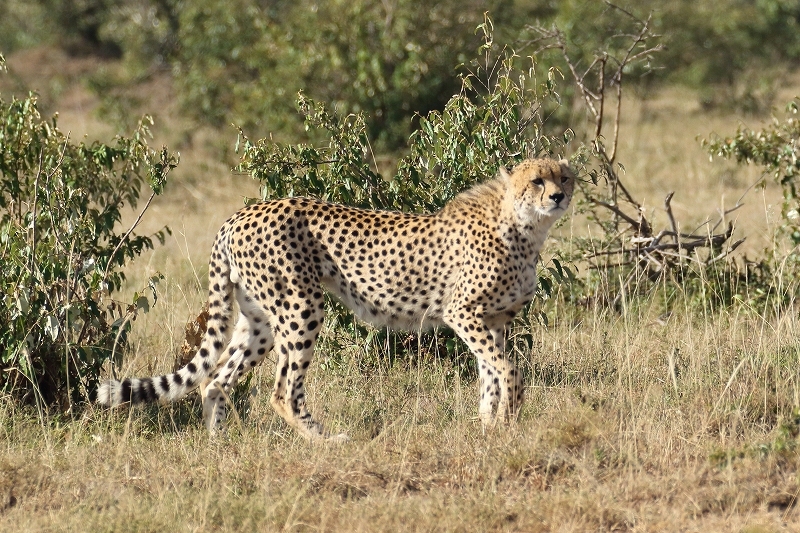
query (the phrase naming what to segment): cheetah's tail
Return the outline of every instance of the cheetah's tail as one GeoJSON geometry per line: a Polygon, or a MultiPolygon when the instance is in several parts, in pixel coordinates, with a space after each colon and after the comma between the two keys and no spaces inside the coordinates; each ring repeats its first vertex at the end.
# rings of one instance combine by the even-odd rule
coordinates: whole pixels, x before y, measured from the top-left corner
{"type": "Polygon", "coordinates": [[[212,253],[212,267],[209,273],[209,313],[208,326],[198,351],[187,365],[173,373],[159,376],[143,378],[126,378],[121,381],[109,380],[102,383],[98,389],[97,400],[99,404],[111,407],[127,403],[133,404],[159,402],[166,403],[180,399],[200,384],[215,369],[226,340],[225,335],[232,317],[232,297],[233,285],[230,278],[230,267],[225,253],[221,253],[222,246],[219,237],[212,253]]]}

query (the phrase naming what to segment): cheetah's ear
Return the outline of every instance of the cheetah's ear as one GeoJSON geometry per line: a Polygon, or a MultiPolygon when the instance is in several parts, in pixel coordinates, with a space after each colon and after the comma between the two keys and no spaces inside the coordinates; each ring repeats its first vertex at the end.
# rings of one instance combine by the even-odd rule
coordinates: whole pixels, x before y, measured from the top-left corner
{"type": "Polygon", "coordinates": [[[563,174],[572,178],[575,178],[575,176],[571,168],[570,168],[568,159],[565,158],[558,161],[559,164],[561,168],[561,170],[563,174]]]}
{"type": "Polygon", "coordinates": [[[508,169],[503,165],[501,165],[498,170],[500,177],[505,180],[509,180],[510,179],[510,175],[508,169]]]}

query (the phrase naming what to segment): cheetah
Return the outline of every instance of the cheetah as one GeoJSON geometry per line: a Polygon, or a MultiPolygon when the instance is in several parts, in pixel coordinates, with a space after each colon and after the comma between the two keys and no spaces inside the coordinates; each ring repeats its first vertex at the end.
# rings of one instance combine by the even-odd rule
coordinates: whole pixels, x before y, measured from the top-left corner
{"type": "Polygon", "coordinates": [[[479,417],[484,427],[515,420],[523,401],[522,375],[505,351],[504,329],[532,298],[537,284],[536,269],[539,254],[551,226],[567,209],[573,194],[575,178],[566,160],[528,159],[509,171],[501,166],[496,177],[461,193],[433,215],[359,209],[299,196],[258,203],[242,208],[224,223],[218,233],[210,257],[207,331],[194,358],[177,372],[155,377],[104,382],[98,392],[98,403],[109,406],[176,400],[200,386],[205,426],[213,434],[224,428],[228,394],[240,378],[274,349],[277,365],[270,403],[277,413],[307,439],[347,439],[345,434],[331,436],[307,409],[304,381],[323,322],[323,286],[344,303],[361,319],[374,325],[413,330],[447,324],[465,342],[477,360],[480,390],[479,417]],[[234,299],[238,305],[238,319],[230,333],[234,299]]]}

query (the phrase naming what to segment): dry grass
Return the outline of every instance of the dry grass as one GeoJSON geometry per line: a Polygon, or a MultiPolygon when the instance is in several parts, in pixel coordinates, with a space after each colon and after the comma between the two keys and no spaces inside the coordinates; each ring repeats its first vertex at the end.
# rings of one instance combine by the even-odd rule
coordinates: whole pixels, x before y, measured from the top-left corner
{"type": "Polygon", "coordinates": [[[526,364],[533,380],[519,424],[483,435],[474,415],[477,405],[474,383],[461,381],[445,361],[427,360],[417,366],[400,363],[363,373],[356,362],[337,370],[312,368],[310,405],[333,428],[349,432],[354,441],[344,446],[311,445],[295,435],[272,412],[266,400],[272,368],[260,367],[253,381],[259,393],[239,408],[243,419],[233,422],[228,436],[210,441],[202,428],[196,400],[169,408],[111,412],[89,411],[79,420],[52,421],[43,429],[34,418],[7,405],[0,415],[4,446],[0,459],[0,530],[164,531],[180,524],[179,530],[271,531],[280,529],[377,531],[416,530],[488,531],[689,530],[734,531],[758,526],[769,532],[800,525],[795,503],[800,489],[797,473],[800,461],[792,434],[798,427],[791,411],[800,398],[797,370],[800,358],[799,324],[794,316],[766,322],[753,315],[722,315],[701,323],[676,317],[661,325],[643,314],[630,318],[600,316],[534,331],[536,349],[526,364]]]}
{"type": "MultiPolygon", "coordinates": [[[[267,402],[273,368],[269,361],[257,369],[251,382],[258,394],[237,399],[240,414],[225,437],[210,440],[201,425],[196,398],[169,407],[110,412],[90,409],[77,418],[52,418],[43,425],[34,415],[0,400],[0,531],[273,531],[277,530],[420,531],[783,531],[800,529],[797,428],[800,402],[800,325],[796,313],[740,308],[708,316],[677,307],[665,320],[654,307],[638,305],[622,315],[587,314],[531,329],[534,350],[520,355],[529,378],[528,399],[517,425],[483,434],[477,420],[477,385],[446,360],[424,357],[390,364],[385,356],[364,354],[368,339],[349,339],[348,358],[319,352],[308,382],[310,408],[334,430],[347,431],[354,440],[343,446],[312,445],[297,437],[272,411],[267,402]]],[[[231,176],[207,154],[219,149],[219,137],[201,132],[181,146],[183,161],[172,186],[153,208],[147,230],[169,224],[174,232],[166,246],[139,261],[131,275],[132,288],[158,269],[166,274],[157,306],[135,322],[131,349],[120,372],[129,376],[170,370],[186,321],[199,311],[205,290],[207,253],[218,225],[258,187],[246,178],[231,176]]],[[[700,114],[689,95],[678,91],[631,104],[623,126],[620,159],[634,180],[633,191],[656,211],[668,191],[675,190],[676,215],[697,224],[723,203],[730,207],[757,176],[751,172],[710,164],[694,138],[714,130],[724,134],[737,126],[737,117],[700,114]]],[[[747,196],[748,209],[738,213],[742,235],[752,236],[751,252],[768,245],[778,192],[770,187],[747,196]]],[[[185,135],[178,122],[159,134],[178,143],[185,135]]]]}

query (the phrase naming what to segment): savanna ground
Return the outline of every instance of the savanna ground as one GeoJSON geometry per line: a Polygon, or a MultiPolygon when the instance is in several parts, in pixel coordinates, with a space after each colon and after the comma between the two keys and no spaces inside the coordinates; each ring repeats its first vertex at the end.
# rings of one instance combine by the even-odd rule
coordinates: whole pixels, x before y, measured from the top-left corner
{"type": "MultiPolygon", "coordinates": [[[[174,406],[109,412],[98,408],[41,422],[36,415],[9,402],[0,402],[0,531],[243,531],[306,530],[389,531],[791,531],[800,529],[797,435],[800,424],[800,321],[791,305],[779,310],[740,306],[710,313],[679,300],[666,315],[658,299],[627,301],[622,313],[556,309],[548,326],[532,326],[528,340],[534,350],[516,350],[529,376],[526,402],[517,425],[483,433],[477,420],[477,383],[456,364],[421,347],[417,357],[396,360],[386,355],[379,336],[339,337],[332,329],[320,346],[308,382],[310,409],[334,431],[347,431],[353,440],[345,445],[313,445],[300,438],[273,413],[267,401],[274,367],[269,360],[256,370],[247,391],[237,397],[238,414],[225,437],[210,440],[201,424],[199,403],[194,396],[174,406]]],[[[207,254],[218,226],[249,196],[257,196],[257,183],[231,173],[210,154],[235,138],[235,133],[187,132],[170,111],[170,91],[154,82],[146,107],[157,111],[158,134],[181,151],[183,160],[168,190],[151,209],[148,229],[170,225],[174,232],[165,246],[138,261],[129,279],[132,291],[157,269],[165,275],[156,307],[138,318],[120,375],[147,375],[171,369],[188,321],[198,313],[204,300],[207,254]]],[[[675,191],[675,215],[687,225],[698,224],[744,196],[745,207],[733,213],[739,236],[749,239],[740,254],[771,246],[772,226],[779,220],[779,190],[748,190],[759,174],[709,160],[695,137],[733,132],[741,119],[754,126],[766,119],[702,112],[691,93],[672,89],[625,102],[619,160],[625,164],[634,195],[663,223],[659,210],[666,192],[675,191]]],[[[76,137],[108,133],[92,118],[93,100],[60,69],[63,82],[56,92],[62,127],[76,137]]],[[[9,57],[21,76],[57,70],[58,59],[39,51],[22,61],[9,57]]],[[[790,77],[776,101],[785,102],[799,91],[798,77],[790,77]]],[[[562,226],[564,234],[589,232],[577,219],[562,226]]]]}

